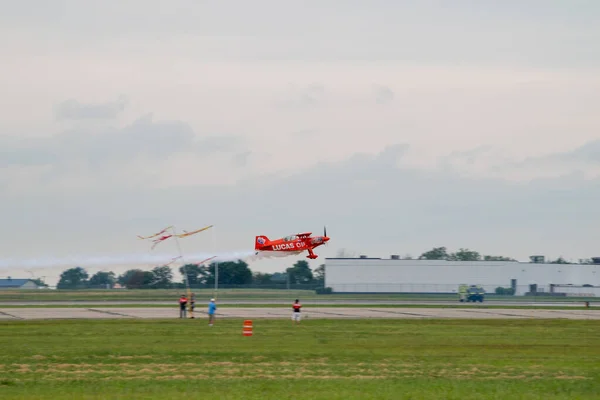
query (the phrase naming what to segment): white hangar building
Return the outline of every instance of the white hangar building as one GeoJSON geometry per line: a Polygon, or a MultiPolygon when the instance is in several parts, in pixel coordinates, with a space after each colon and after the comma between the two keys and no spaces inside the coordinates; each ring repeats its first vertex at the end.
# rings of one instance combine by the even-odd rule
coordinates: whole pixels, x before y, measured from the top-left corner
{"type": "Polygon", "coordinates": [[[570,296],[593,296],[600,297],[600,257],[592,259],[593,264],[556,264],[546,263],[543,256],[531,256],[532,262],[502,261],[461,261],[400,259],[399,256],[392,256],[388,259],[361,256],[357,258],[325,258],[325,287],[330,287],[334,293],[457,293],[459,284],[481,285],[487,293],[495,293],[498,287],[515,289],[515,295],[524,295],[528,293],[566,293],[570,296]]]}

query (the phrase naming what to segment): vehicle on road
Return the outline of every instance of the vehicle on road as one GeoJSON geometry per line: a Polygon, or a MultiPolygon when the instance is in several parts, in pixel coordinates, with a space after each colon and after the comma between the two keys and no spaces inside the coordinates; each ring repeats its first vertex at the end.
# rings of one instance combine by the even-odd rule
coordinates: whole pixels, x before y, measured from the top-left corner
{"type": "Polygon", "coordinates": [[[459,286],[459,302],[483,302],[485,295],[485,290],[479,285],[469,285],[463,284],[459,286]]]}

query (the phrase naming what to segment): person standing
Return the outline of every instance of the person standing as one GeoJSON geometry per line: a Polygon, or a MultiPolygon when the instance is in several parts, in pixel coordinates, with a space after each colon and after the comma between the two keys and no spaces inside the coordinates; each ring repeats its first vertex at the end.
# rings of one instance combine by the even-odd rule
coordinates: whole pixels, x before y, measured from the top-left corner
{"type": "Polygon", "coordinates": [[[213,326],[214,321],[215,317],[215,312],[216,314],[217,307],[215,303],[215,299],[213,298],[211,298],[208,309],[209,322],[209,326],[213,326]]]}
{"type": "Polygon", "coordinates": [[[292,320],[295,321],[296,324],[299,324],[301,317],[301,310],[302,306],[299,301],[300,300],[296,299],[293,305],[293,309],[292,320]]]}
{"type": "Polygon", "coordinates": [[[186,318],[186,311],[187,299],[185,295],[181,295],[180,300],[179,298],[180,312],[180,318],[186,318]]]}

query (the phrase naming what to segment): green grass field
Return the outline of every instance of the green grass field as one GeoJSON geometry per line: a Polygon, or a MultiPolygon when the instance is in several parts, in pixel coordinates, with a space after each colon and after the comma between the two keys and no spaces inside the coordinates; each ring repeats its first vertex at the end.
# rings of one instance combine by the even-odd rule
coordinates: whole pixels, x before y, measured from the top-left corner
{"type": "MultiPolygon", "coordinates": [[[[0,303],[10,301],[136,301],[176,301],[181,294],[185,293],[185,289],[140,289],[118,290],[28,290],[17,289],[13,290],[0,290],[0,303]]],[[[310,300],[374,300],[387,301],[391,300],[408,301],[418,300],[425,301],[458,301],[458,295],[448,294],[414,294],[408,293],[386,294],[331,294],[319,295],[313,290],[258,289],[218,289],[218,300],[276,300],[289,301],[300,297],[303,301],[310,300]]],[[[489,294],[486,299],[495,300],[521,302],[549,301],[570,302],[598,301],[598,298],[537,296],[500,296],[493,294],[489,294]]],[[[216,293],[211,289],[192,289],[198,299],[208,299],[216,293]]]]}
{"type": "MultiPolygon", "coordinates": [[[[529,309],[544,310],[591,310],[600,312],[600,306],[592,304],[589,308],[584,306],[558,305],[499,305],[480,303],[467,305],[463,303],[445,305],[429,304],[380,304],[372,303],[370,304],[323,304],[322,307],[333,308],[389,308],[442,309],[514,309],[525,310],[529,309]]],[[[117,309],[122,308],[168,308],[173,309],[178,308],[177,303],[169,304],[148,304],[143,303],[121,304],[104,304],[100,302],[96,303],[76,304],[55,304],[13,305],[11,304],[5,305],[0,302],[0,309],[13,309],[44,308],[52,309],[57,308],[113,308],[117,309]]],[[[254,304],[234,303],[236,304],[219,304],[219,308],[277,308],[290,309],[290,304],[273,303],[254,304]]],[[[310,305],[311,308],[320,308],[319,304],[310,305]]],[[[207,304],[200,304],[200,309],[204,309],[207,304]]]]}
{"type": "MultiPolygon", "coordinates": [[[[186,293],[186,289],[140,289],[118,290],[0,290],[0,302],[5,301],[115,301],[176,301],[181,294],[186,293]]],[[[446,300],[450,299],[454,300],[458,297],[446,294],[434,295],[404,294],[349,294],[319,295],[313,290],[258,289],[219,289],[217,293],[220,300],[288,300],[300,297],[305,300],[332,299],[380,299],[384,300],[393,299],[446,300]]],[[[198,298],[211,298],[215,292],[211,289],[192,289],[198,298]]]]}
{"type": "Polygon", "coordinates": [[[254,320],[254,337],[242,337],[242,320],[222,320],[211,329],[204,320],[114,320],[28,321],[4,322],[0,323],[0,399],[168,399],[172,398],[261,399],[597,399],[600,385],[600,323],[595,321],[529,320],[308,320],[295,327],[290,320],[254,320]]]}

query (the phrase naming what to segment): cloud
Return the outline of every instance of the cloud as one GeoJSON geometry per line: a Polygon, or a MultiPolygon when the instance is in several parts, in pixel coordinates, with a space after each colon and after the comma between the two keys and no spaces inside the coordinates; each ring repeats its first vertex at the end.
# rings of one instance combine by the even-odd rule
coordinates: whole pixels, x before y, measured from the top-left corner
{"type": "Polygon", "coordinates": [[[127,99],[122,95],[117,101],[97,104],[84,104],[74,99],[70,99],[61,103],[57,106],[55,111],[57,119],[61,120],[66,119],[78,120],[95,119],[112,119],[116,118],[118,114],[124,111],[127,104],[127,99]]]}
{"type": "Polygon", "coordinates": [[[373,88],[375,96],[375,100],[377,104],[387,104],[391,103],[394,99],[394,93],[389,87],[377,85],[373,88]]]}
{"type": "Polygon", "coordinates": [[[174,0],[166,10],[156,1],[133,0],[116,8],[101,2],[90,4],[69,0],[66,10],[38,0],[36,7],[15,1],[0,14],[0,44],[5,54],[0,80],[2,117],[0,144],[0,220],[11,228],[1,233],[0,251],[23,253],[130,250],[132,236],[171,221],[186,228],[209,219],[218,224],[224,246],[246,245],[256,232],[316,230],[326,223],[335,237],[329,248],[344,247],[369,254],[417,252],[434,242],[449,246],[497,246],[495,253],[541,252],[565,247],[584,255],[594,234],[589,227],[598,215],[590,203],[599,197],[588,171],[599,166],[592,146],[570,154],[573,146],[598,137],[598,52],[592,50],[600,37],[600,26],[594,18],[600,3],[578,8],[564,2],[545,2],[543,14],[534,4],[499,2],[493,5],[461,0],[452,8],[418,2],[333,2],[314,8],[277,2],[243,3],[233,15],[229,4],[174,0]],[[140,110],[154,110],[172,120],[142,118],[132,123],[121,121],[140,110]],[[54,132],[53,126],[71,127],[53,136],[30,137],[33,132],[54,132]],[[122,90],[137,99],[134,111],[126,100],[113,97],[122,90]],[[517,164],[525,158],[553,152],[551,156],[517,164]],[[70,98],[49,113],[47,105],[70,98]],[[438,156],[459,150],[438,165],[438,156]],[[398,141],[412,145],[383,148],[398,141]],[[408,165],[428,166],[423,171],[408,165]]]}
{"type": "Polygon", "coordinates": [[[449,160],[456,159],[460,159],[464,160],[468,164],[474,164],[480,157],[484,156],[493,150],[493,146],[489,145],[483,145],[472,149],[461,151],[454,151],[445,158],[449,160]]]}
{"type": "Polygon", "coordinates": [[[448,170],[452,170],[457,173],[470,174],[477,172],[481,175],[490,175],[490,170],[513,163],[515,159],[500,149],[492,145],[482,145],[474,148],[460,151],[452,151],[449,155],[438,158],[438,166],[443,169],[448,170]]]}
{"type": "Polygon", "coordinates": [[[463,151],[453,151],[449,154],[438,158],[437,167],[449,171],[465,176],[480,177],[499,177],[515,181],[526,182],[537,179],[576,175],[591,178],[600,177],[600,140],[591,140],[571,150],[556,152],[540,156],[519,157],[510,153],[505,149],[492,145],[483,145],[463,151]]]}
{"type": "Polygon", "coordinates": [[[548,155],[540,157],[533,157],[529,158],[524,162],[566,162],[587,163],[600,164],[600,139],[596,140],[590,141],[572,150],[563,152],[558,152],[548,155]]]}
{"type": "Polygon", "coordinates": [[[203,59],[254,59],[311,60],[321,62],[325,60],[403,60],[440,63],[510,63],[546,65],[598,65],[598,54],[592,50],[600,35],[595,17],[599,6],[592,1],[585,7],[573,8],[564,2],[544,1],[544,13],[540,13],[536,2],[494,5],[460,1],[451,8],[425,3],[377,1],[359,5],[341,1],[319,4],[319,11],[296,4],[292,5],[271,1],[237,5],[235,16],[227,3],[204,4],[183,0],[173,1],[167,10],[159,7],[157,1],[131,1],[115,9],[102,3],[90,6],[68,1],[69,18],[64,18],[64,8],[48,6],[47,2],[37,0],[34,7],[14,3],[0,14],[0,26],[8,47],[36,47],[42,51],[60,52],[69,49],[79,53],[122,50],[124,55],[150,52],[164,57],[165,53],[181,49],[181,42],[195,40],[186,53],[198,52],[203,59]],[[505,33],[509,26],[513,40],[507,42],[505,33]],[[43,42],[33,35],[43,37],[43,42]]]}
{"type": "MultiPolygon", "coordinates": [[[[209,251],[216,242],[218,251],[242,251],[252,247],[254,235],[261,234],[275,237],[302,231],[320,232],[324,224],[333,241],[319,251],[321,257],[332,257],[341,247],[372,256],[408,253],[418,255],[434,246],[467,247],[488,254],[500,254],[526,260],[530,254],[543,254],[549,257],[584,258],[597,255],[597,222],[600,218],[597,200],[600,196],[600,179],[590,180],[577,173],[520,183],[498,179],[465,177],[452,170],[440,169],[427,171],[403,166],[402,161],[410,148],[405,144],[389,145],[376,154],[358,153],[339,162],[328,162],[300,169],[290,176],[280,176],[276,173],[250,177],[233,185],[194,185],[160,188],[147,186],[103,187],[96,191],[87,191],[75,186],[58,193],[40,186],[35,194],[25,197],[7,194],[0,209],[0,219],[13,230],[0,232],[0,252],[9,258],[87,254],[146,253],[148,247],[134,239],[136,235],[154,231],[171,224],[187,230],[214,223],[217,237],[203,236],[183,243],[184,251],[209,251]]],[[[265,264],[261,261],[252,265],[259,269],[265,264]]],[[[192,173],[214,173],[210,171],[199,170],[192,173]]],[[[273,268],[280,270],[281,264],[273,264],[273,268]]]]}
{"type": "Polygon", "coordinates": [[[249,160],[248,160],[252,153],[253,152],[247,151],[245,152],[235,154],[232,158],[232,162],[234,166],[241,168],[247,166],[249,160]]]}
{"type": "Polygon", "coordinates": [[[317,83],[313,83],[305,86],[297,87],[296,85],[290,84],[286,90],[278,95],[275,101],[275,105],[280,108],[311,108],[322,102],[325,92],[325,85],[317,83]]]}
{"type": "Polygon", "coordinates": [[[241,138],[229,136],[208,136],[198,138],[191,126],[181,121],[153,121],[153,114],[148,114],[121,128],[104,127],[99,129],[83,127],[69,130],[50,137],[26,138],[0,136],[0,166],[5,167],[12,165],[31,166],[41,166],[46,165],[61,166],[78,163],[96,167],[115,163],[122,165],[139,158],[148,159],[156,162],[163,161],[175,153],[188,152],[202,155],[239,150],[241,138]]]}
{"type": "MultiPolygon", "coordinates": [[[[210,209],[212,217],[230,224],[234,221],[242,230],[250,229],[257,221],[275,231],[286,231],[295,226],[331,224],[346,232],[346,236],[363,231],[384,232],[391,237],[395,231],[399,239],[427,227],[434,236],[441,232],[454,235],[475,237],[480,232],[503,228],[504,232],[537,229],[529,224],[533,221],[540,227],[574,225],[599,213],[591,200],[593,191],[600,196],[600,189],[594,186],[594,181],[588,181],[576,175],[521,183],[513,183],[499,179],[481,179],[467,178],[444,170],[426,171],[399,166],[399,162],[409,146],[400,144],[387,147],[377,155],[357,154],[341,162],[324,163],[302,170],[291,176],[280,178],[275,175],[255,177],[237,185],[225,188],[202,186],[171,188],[166,192],[150,189],[119,192],[132,206],[137,205],[133,213],[116,212],[114,217],[137,218],[164,213],[155,207],[170,197],[179,199],[176,214],[184,214],[197,207],[196,199],[209,190],[213,195],[203,199],[203,208],[210,209]],[[372,183],[366,191],[363,183],[368,181],[372,183]],[[140,205],[140,200],[148,199],[145,205],[140,205]],[[585,193],[586,197],[580,198],[577,193],[585,193]]],[[[377,241],[377,232],[371,239],[377,241]]]]}
{"type": "Polygon", "coordinates": [[[101,193],[107,188],[116,192],[128,188],[166,187],[216,182],[230,182],[236,168],[230,164],[232,155],[248,151],[245,139],[239,136],[220,134],[197,134],[189,124],[176,120],[154,120],[151,112],[124,126],[83,124],[54,135],[42,137],[14,136],[0,136],[0,184],[5,195],[37,196],[41,193],[68,193],[87,192],[101,193]]]}
{"type": "Polygon", "coordinates": [[[314,137],[314,136],[318,131],[315,129],[299,129],[301,130],[296,130],[290,133],[290,135],[294,138],[301,138],[314,137]]]}
{"type": "MultiPolygon", "coordinates": [[[[521,179],[548,177],[575,173],[590,178],[600,177],[600,140],[591,140],[571,150],[560,151],[540,156],[528,157],[518,159],[514,157],[497,157],[498,153],[491,150],[486,154],[480,153],[472,156],[475,162],[486,163],[487,171],[499,175],[521,179]]],[[[454,168],[460,163],[461,155],[455,154],[445,159],[446,163],[454,168]]],[[[463,155],[462,160],[466,160],[463,155]]]]}
{"type": "Polygon", "coordinates": [[[218,152],[232,152],[240,149],[240,144],[244,139],[240,136],[210,136],[195,142],[190,148],[199,153],[204,154],[208,154],[218,152]]]}

